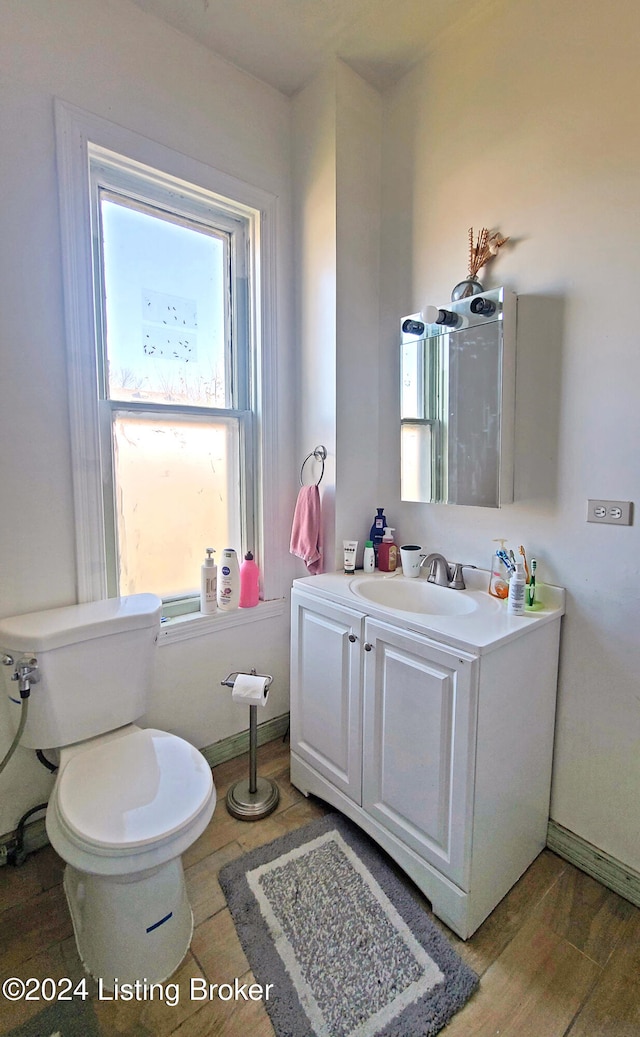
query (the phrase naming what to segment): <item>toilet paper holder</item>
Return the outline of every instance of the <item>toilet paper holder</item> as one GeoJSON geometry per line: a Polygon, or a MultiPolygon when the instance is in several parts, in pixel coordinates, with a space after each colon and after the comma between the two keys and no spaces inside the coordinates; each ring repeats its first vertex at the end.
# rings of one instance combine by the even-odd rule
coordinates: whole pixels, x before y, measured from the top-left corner
{"type": "Polygon", "coordinates": [[[254,668],[249,671],[232,671],[225,679],[221,681],[221,685],[233,688],[236,678],[241,675],[248,675],[261,677],[266,679],[267,683],[265,686],[265,691],[268,691],[273,680],[273,676],[266,674],[258,674],[254,668]]]}
{"type": "MultiPolygon", "coordinates": [[[[279,801],[279,788],[274,780],[257,776],[257,705],[251,704],[249,708],[250,715],[249,738],[249,778],[237,781],[229,788],[226,798],[226,806],[230,814],[238,819],[247,821],[258,820],[270,814],[276,807],[279,801]]],[[[274,678],[267,674],[259,674],[253,668],[249,671],[232,671],[220,684],[232,688],[239,675],[250,675],[265,679],[265,694],[269,689],[274,678]]]]}

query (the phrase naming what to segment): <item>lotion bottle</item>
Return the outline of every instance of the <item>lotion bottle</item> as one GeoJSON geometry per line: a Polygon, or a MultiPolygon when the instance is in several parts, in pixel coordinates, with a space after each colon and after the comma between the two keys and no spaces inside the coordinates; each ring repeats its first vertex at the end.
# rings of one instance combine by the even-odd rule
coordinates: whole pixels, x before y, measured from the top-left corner
{"type": "Polygon", "coordinates": [[[222,552],[220,563],[220,570],[217,585],[217,600],[218,608],[223,611],[231,611],[237,609],[239,604],[239,597],[240,581],[238,560],[235,550],[231,548],[225,548],[222,552]]]}
{"type": "Polygon", "coordinates": [[[507,612],[512,615],[523,615],[525,611],[525,594],[526,582],[524,566],[522,562],[517,562],[515,572],[511,577],[509,583],[508,601],[507,612]]]}
{"type": "Polygon", "coordinates": [[[394,529],[390,527],[385,527],[382,541],[378,550],[378,569],[383,572],[394,572],[397,566],[398,554],[397,545],[394,543],[393,536],[394,529]]]}
{"type": "Polygon", "coordinates": [[[208,615],[213,614],[217,611],[217,569],[213,555],[215,550],[207,547],[206,552],[207,557],[201,567],[201,582],[200,611],[204,614],[208,615]]]}
{"type": "Polygon", "coordinates": [[[372,573],[375,569],[375,554],[372,540],[367,540],[365,544],[363,559],[363,571],[366,573],[372,573]]]}
{"type": "Polygon", "coordinates": [[[252,552],[248,551],[240,567],[240,577],[239,608],[246,608],[258,606],[259,596],[259,581],[260,575],[258,566],[254,560],[252,552]]]}
{"type": "Polygon", "coordinates": [[[379,507],[370,530],[369,537],[373,544],[374,550],[374,558],[376,558],[384,532],[384,530],[387,526],[387,521],[384,512],[384,508],[379,507]]]}

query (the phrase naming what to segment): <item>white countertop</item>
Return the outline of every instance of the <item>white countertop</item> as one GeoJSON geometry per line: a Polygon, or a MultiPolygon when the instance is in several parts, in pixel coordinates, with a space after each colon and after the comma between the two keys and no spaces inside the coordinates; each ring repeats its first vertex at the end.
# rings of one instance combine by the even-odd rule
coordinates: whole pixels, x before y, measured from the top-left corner
{"type": "MultiPolygon", "coordinates": [[[[466,590],[437,589],[452,595],[462,595],[474,602],[473,611],[458,615],[441,615],[406,611],[374,603],[357,593],[358,582],[364,579],[404,581],[413,584],[417,581],[398,573],[394,575],[383,573],[365,574],[359,569],[355,574],[327,573],[294,580],[294,588],[340,604],[373,618],[391,623],[477,655],[484,654],[515,638],[522,636],[538,625],[559,620],[565,610],[565,593],[563,588],[539,583],[536,587],[536,609],[518,617],[507,613],[507,601],[501,601],[487,594],[488,571],[465,569],[466,590]]],[[[417,578],[426,582],[426,573],[417,578]]]]}

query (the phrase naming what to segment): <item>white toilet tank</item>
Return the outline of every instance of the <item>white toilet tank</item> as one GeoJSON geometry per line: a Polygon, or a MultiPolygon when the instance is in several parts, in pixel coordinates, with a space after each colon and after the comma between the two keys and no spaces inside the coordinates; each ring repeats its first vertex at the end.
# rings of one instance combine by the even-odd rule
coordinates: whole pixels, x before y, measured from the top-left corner
{"type": "MultiPolygon", "coordinates": [[[[27,747],[41,749],[65,746],[115,729],[136,720],[145,712],[151,682],[154,651],[158,636],[162,604],[160,598],[152,594],[135,594],[128,596],[32,613],[0,620],[0,655],[16,664],[22,655],[36,656],[40,680],[31,686],[27,723],[20,743],[27,747]]],[[[16,730],[21,707],[18,683],[10,680],[15,665],[0,666],[16,730]]]]}

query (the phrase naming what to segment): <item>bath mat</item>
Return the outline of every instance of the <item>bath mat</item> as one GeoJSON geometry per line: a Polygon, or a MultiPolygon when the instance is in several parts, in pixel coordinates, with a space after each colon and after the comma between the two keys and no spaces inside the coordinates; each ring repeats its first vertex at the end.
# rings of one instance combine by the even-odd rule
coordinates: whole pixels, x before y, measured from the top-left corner
{"type": "Polygon", "coordinates": [[[90,999],[74,998],[70,1001],[55,1001],[50,1003],[38,1014],[23,1024],[10,1031],[7,1037],[100,1037],[99,1027],[90,999]]]}
{"type": "Polygon", "coordinates": [[[278,1037],[433,1037],[472,994],[478,982],[477,976],[465,965],[369,839],[340,814],[330,814],[223,867],[219,879],[246,955],[258,984],[273,984],[264,1003],[278,1037]]]}

